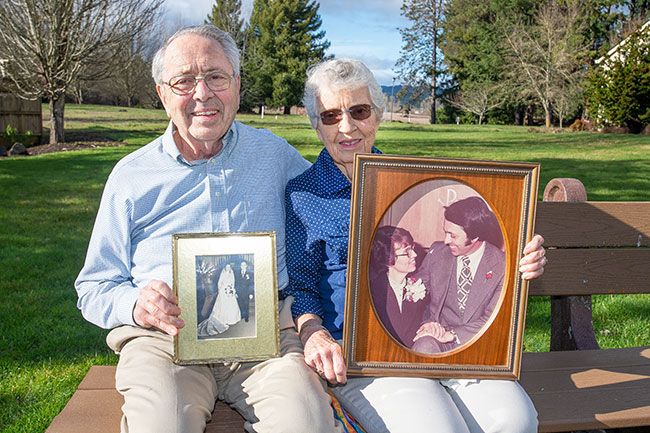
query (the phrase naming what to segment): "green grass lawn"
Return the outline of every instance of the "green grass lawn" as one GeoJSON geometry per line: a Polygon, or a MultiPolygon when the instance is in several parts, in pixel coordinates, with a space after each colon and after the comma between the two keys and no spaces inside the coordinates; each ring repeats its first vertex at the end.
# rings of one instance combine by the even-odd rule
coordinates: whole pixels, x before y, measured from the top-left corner
{"type": "MultiPolygon", "coordinates": [[[[164,111],[110,107],[67,105],[66,110],[66,132],[68,140],[107,138],[126,141],[127,145],[20,158],[0,159],[0,295],[4,301],[0,306],[0,432],[43,432],[52,419],[63,408],[90,365],[116,363],[116,358],[104,344],[106,332],[85,321],[77,309],[73,282],[82,264],[104,182],[114,164],[122,157],[162,133],[167,125],[164,111]]],[[[386,153],[482,159],[532,161],[542,163],[541,186],[553,177],[578,177],[584,182],[591,200],[650,200],[650,137],[583,133],[550,134],[531,132],[521,127],[482,125],[413,125],[401,123],[383,123],[376,144],[386,153]]],[[[595,326],[602,347],[617,347],[650,344],[650,296],[601,296],[594,299],[595,326]]],[[[322,149],[305,116],[266,116],[263,120],[256,116],[243,115],[239,119],[256,127],[266,128],[284,137],[312,162],[322,149]]],[[[549,302],[544,299],[532,299],[528,309],[525,350],[546,351],[549,344],[549,302]]]]}

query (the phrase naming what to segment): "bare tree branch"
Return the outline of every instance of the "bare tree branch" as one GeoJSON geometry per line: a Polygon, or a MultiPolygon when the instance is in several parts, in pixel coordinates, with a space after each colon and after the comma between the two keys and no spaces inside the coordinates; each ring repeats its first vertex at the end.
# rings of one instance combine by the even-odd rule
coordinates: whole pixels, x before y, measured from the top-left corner
{"type": "Polygon", "coordinates": [[[589,44],[584,38],[586,22],[582,3],[578,1],[561,2],[554,0],[539,9],[532,26],[517,22],[503,25],[510,30],[503,34],[509,51],[508,76],[518,89],[521,98],[533,97],[538,100],[545,112],[545,127],[551,127],[551,115],[554,105],[568,94],[577,95],[575,88],[579,87],[585,72],[583,65],[589,44]]]}
{"type": "Polygon", "coordinates": [[[502,105],[506,98],[503,84],[488,82],[482,83],[474,83],[465,87],[453,97],[445,99],[447,102],[456,107],[474,114],[478,116],[478,125],[482,124],[484,118],[487,112],[502,105]]]}
{"type": "Polygon", "coordinates": [[[9,86],[18,96],[29,99],[41,97],[49,99],[51,116],[50,143],[63,141],[63,116],[66,91],[79,79],[96,79],[110,75],[115,68],[114,57],[151,26],[164,0],[0,0],[0,61],[3,65],[2,74],[9,86]]]}

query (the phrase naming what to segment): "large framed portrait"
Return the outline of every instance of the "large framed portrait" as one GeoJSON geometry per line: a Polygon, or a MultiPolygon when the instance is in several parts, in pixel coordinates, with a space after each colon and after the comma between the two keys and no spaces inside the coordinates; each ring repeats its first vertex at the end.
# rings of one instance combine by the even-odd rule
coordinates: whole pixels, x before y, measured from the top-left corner
{"type": "Polygon", "coordinates": [[[356,155],[352,190],[351,225],[343,349],[349,374],[365,376],[395,375],[440,378],[490,378],[517,379],[519,374],[527,297],[527,283],[519,277],[518,266],[525,244],[532,238],[539,173],[539,164],[407,157],[384,155],[356,155]]]}
{"type": "Polygon", "coordinates": [[[173,289],[178,299],[185,325],[174,339],[174,361],[179,364],[196,364],[226,361],[254,361],[279,356],[278,295],[277,282],[275,232],[257,232],[253,233],[201,233],[177,234],[173,236],[173,289]]]}

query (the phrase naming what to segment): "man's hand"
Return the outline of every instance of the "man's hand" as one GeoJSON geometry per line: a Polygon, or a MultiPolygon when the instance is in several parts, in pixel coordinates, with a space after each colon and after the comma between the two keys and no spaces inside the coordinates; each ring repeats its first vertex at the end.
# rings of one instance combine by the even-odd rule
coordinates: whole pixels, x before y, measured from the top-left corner
{"type": "Polygon", "coordinates": [[[452,342],[456,338],[452,332],[448,331],[441,325],[437,322],[426,322],[421,325],[412,341],[416,341],[421,338],[428,336],[433,338],[442,343],[452,342]]]}
{"type": "Polygon", "coordinates": [[[525,247],[523,252],[524,256],[519,263],[519,270],[521,273],[522,279],[530,280],[537,278],[543,274],[545,265],[547,264],[547,260],[545,256],[545,250],[542,245],[544,241],[543,237],[539,235],[535,235],[529,243],[525,247]]]}
{"type": "Polygon", "coordinates": [[[165,282],[157,280],[151,280],[145,287],[141,289],[133,311],[133,317],[136,324],[144,328],[156,328],[172,336],[178,334],[179,330],[184,326],[184,322],[180,317],[181,310],[178,306],[178,301],[171,289],[165,282]]]}
{"type": "Polygon", "coordinates": [[[343,358],[341,346],[335,341],[331,335],[321,324],[320,318],[312,318],[302,322],[298,317],[301,341],[303,341],[305,362],[317,372],[322,377],[332,384],[345,384],[347,381],[346,373],[347,369],[343,358]]]}

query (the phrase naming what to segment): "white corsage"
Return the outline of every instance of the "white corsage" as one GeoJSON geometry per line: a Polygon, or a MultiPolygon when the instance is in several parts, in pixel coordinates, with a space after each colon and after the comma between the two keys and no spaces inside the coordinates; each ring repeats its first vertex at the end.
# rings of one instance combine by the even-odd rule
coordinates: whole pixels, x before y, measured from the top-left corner
{"type": "Polygon", "coordinates": [[[407,283],[405,287],[405,293],[403,299],[412,302],[417,302],[423,299],[426,295],[426,288],[421,279],[415,280],[412,278],[407,278],[407,283]]]}

